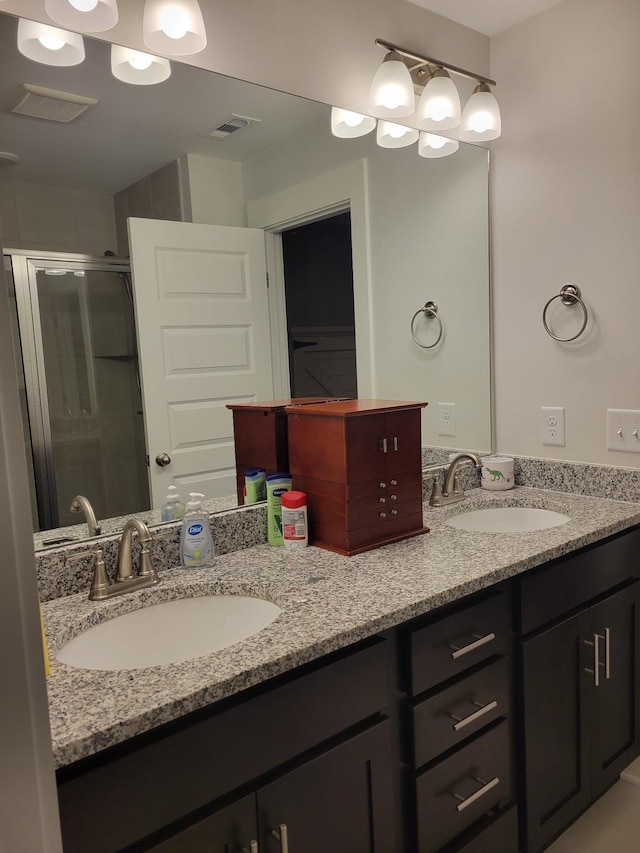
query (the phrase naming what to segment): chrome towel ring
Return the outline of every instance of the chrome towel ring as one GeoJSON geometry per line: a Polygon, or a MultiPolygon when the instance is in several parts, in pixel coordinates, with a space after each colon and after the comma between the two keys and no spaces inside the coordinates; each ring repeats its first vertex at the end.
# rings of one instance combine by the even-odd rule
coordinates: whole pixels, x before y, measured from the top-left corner
{"type": "Polygon", "coordinates": [[[545,331],[555,340],[561,342],[569,342],[578,338],[583,332],[586,327],[588,320],[588,311],[584,302],[581,297],[581,292],[578,286],[574,284],[567,284],[562,287],[559,293],[548,300],[544,307],[542,314],[543,323],[545,331]],[[546,317],[547,311],[550,305],[555,299],[560,299],[563,304],[567,306],[572,306],[577,303],[581,306],[584,316],[582,324],[578,332],[570,338],[561,338],[552,333],[547,323],[546,317]]]}
{"type": "Polygon", "coordinates": [[[443,333],[443,325],[438,313],[438,305],[433,301],[428,301],[425,305],[414,314],[411,323],[411,334],[415,343],[422,348],[427,349],[433,348],[438,344],[442,337],[443,333]],[[438,323],[439,329],[437,338],[432,344],[428,345],[423,344],[417,339],[415,331],[415,324],[416,320],[420,314],[424,314],[429,319],[436,319],[438,323]]]}

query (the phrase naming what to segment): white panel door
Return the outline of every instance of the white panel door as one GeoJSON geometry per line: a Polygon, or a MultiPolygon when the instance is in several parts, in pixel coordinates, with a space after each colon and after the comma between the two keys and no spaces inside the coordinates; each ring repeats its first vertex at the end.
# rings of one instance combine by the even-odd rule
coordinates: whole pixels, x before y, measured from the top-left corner
{"type": "Polygon", "coordinates": [[[152,503],[154,509],[162,505],[169,485],[176,484],[184,500],[189,491],[203,492],[208,498],[235,493],[235,464],[232,415],[226,403],[246,403],[273,398],[264,234],[262,230],[143,219],[129,219],[129,234],[152,503]],[[171,461],[160,467],[155,458],[165,453],[171,461]]]}

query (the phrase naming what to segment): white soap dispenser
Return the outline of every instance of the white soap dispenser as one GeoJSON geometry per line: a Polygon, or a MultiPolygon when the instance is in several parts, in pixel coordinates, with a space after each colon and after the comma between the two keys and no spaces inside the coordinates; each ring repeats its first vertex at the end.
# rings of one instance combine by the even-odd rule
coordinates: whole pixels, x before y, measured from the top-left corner
{"type": "Polygon", "coordinates": [[[161,521],[166,522],[178,520],[182,519],[185,513],[185,506],[180,500],[176,485],[168,486],[168,491],[165,504],[161,507],[161,521]]]}
{"type": "Polygon", "coordinates": [[[186,568],[200,568],[212,566],[214,557],[214,548],[210,525],[209,515],[201,507],[201,500],[205,495],[198,493],[190,493],[186,511],[182,523],[180,543],[180,556],[182,566],[186,568]]]}

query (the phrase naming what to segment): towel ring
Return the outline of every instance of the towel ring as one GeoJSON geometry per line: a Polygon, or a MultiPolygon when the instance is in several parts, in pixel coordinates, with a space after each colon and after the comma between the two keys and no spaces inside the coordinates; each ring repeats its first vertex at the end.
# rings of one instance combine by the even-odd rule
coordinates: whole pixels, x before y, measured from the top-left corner
{"type": "Polygon", "coordinates": [[[583,332],[586,327],[588,320],[588,311],[584,302],[581,297],[581,292],[578,286],[574,284],[567,284],[562,287],[559,294],[555,295],[545,304],[542,315],[543,323],[545,331],[555,340],[561,342],[569,342],[578,338],[583,332]],[[584,318],[581,326],[578,332],[573,336],[565,339],[558,337],[552,333],[547,323],[546,318],[547,311],[550,305],[556,299],[560,299],[563,304],[567,306],[571,306],[577,303],[581,306],[584,314],[584,318]]]}
{"type": "Polygon", "coordinates": [[[433,301],[428,301],[425,305],[414,314],[411,323],[411,334],[414,341],[417,345],[424,349],[430,349],[435,347],[441,339],[443,334],[443,325],[438,313],[438,305],[433,301]],[[434,318],[437,320],[439,327],[438,335],[435,341],[429,345],[422,344],[417,338],[415,332],[415,321],[421,313],[430,318],[434,318]]]}

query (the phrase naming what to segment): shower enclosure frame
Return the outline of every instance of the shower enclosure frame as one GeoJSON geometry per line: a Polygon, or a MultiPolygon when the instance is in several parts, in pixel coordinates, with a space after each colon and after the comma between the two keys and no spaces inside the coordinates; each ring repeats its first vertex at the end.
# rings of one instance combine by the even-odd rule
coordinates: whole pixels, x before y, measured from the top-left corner
{"type": "MultiPolygon", "coordinates": [[[[44,355],[42,342],[37,277],[37,270],[63,268],[69,271],[97,271],[114,272],[128,275],[130,289],[130,262],[128,258],[107,257],[61,252],[50,252],[5,248],[3,253],[9,260],[14,282],[22,358],[34,473],[36,499],[40,530],[50,529],[59,527],[59,515],[53,445],[49,408],[44,355]]],[[[133,301],[131,307],[135,322],[133,301]]]]}

